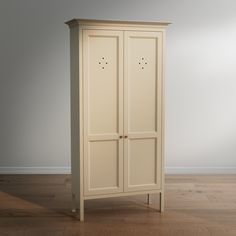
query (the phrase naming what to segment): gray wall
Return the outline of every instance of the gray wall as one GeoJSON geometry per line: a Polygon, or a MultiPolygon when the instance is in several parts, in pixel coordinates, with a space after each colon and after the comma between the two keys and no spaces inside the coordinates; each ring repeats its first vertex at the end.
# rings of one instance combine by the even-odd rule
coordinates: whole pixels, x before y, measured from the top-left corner
{"type": "Polygon", "coordinates": [[[10,0],[6,1],[2,0],[0,4],[0,149],[0,172],[17,173],[61,173],[69,171],[70,161],[70,133],[69,82],[69,31],[64,22],[74,17],[85,18],[139,20],[165,20],[173,22],[167,32],[166,89],[166,165],[168,173],[207,173],[220,172],[225,173],[236,172],[236,22],[236,0],[182,0],[178,1],[162,0],[93,0],[80,1],[70,0],[65,1],[59,0],[10,0]]]}

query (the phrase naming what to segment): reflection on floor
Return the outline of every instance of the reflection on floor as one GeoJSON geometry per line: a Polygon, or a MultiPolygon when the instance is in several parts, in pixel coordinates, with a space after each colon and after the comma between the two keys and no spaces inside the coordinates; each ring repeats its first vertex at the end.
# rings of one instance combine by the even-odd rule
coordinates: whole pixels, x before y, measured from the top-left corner
{"type": "Polygon", "coordinates": [[[64,235],[115,236],[120,235],[125,236],[129,236],[133,235],[138,236],[193,236],[236,236],[236,175],[207,175],[203,176],[189,175],[166,175],[165,212],[161,215],[155,208],[158,196],[152,196],[152,205],[149,207],[146,203],[146,196],[142,196],[92,200],[86,201],[85,210],[85,222],[81,224],[71,212],[70,175],[0,175],[0,235],[15,235],[19,236],[24,235],[64,235]]]}

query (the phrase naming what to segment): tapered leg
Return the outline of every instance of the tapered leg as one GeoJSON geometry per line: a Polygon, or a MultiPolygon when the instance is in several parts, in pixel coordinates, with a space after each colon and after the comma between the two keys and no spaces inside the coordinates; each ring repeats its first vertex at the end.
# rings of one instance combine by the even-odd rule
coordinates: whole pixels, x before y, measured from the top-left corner
{"type": "Polygon", "coordinates": [[[76,194],[72,193],[72,212],[75,213],[77,209],[76,210],[77,206],[76,199],[76,194]]]}
{"type": "Polygon", "coordinates": [[[152,202],[151,195],[149,194],[147,194],[147,203],[149,206],[152,202]]]}
{"type": "Polygon", "coordinates": [[[160,195],[160,212],[164,212],[164,192],[161,192],[160,195]]]}
{"type": "Polygon", "coordinates": [[[84,199],[80,198],[80,221],[84,221],[84,199]]]}
{"type": "Polygon", "coordinates": [[[79,219],[80,221],[84,221],[84,199],[80,198],[77,197],[79,196],[73,193],[72,196],[72,212],[75,213],[77,212],[77,209],[79,209],[79,213],[80,217],[79,219]],[[79,207],[78,205],[79,202],[79,207]]]}

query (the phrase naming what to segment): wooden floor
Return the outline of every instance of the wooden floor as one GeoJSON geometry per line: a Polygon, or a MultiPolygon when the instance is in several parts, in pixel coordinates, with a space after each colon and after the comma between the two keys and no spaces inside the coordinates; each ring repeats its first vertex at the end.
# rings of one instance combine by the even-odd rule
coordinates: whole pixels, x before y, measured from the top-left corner
{"type": "Polygon", "coordinates": [[[236,236],[236,175],[209,175],[211,176],[172,175],[166,177],[166,196],[165,203],[166,209],[162,215],[154,209],[146,205],[146,196],[138,197],[130,197],[87,201],[86,206],[84,223],[79,222],[76,218],[70,211],[71,198],[70,193],[70,176],[66,175],[0,175],[0,235],[17,235],[42,236],[67,235],[112,236],[125,235],[147,236],[236,236]]]}

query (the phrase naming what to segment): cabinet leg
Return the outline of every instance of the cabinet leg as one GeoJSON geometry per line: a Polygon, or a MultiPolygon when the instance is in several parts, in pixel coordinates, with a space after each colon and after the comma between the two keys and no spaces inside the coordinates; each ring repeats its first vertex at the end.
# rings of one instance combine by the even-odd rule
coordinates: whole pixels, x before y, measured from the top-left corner
{"type": "Polygon", "coordinates": [[[160,212],[164,212],[164,192],[161,192],[160,195],[160,212]]]}
{"type": "Polygon", "coordinates": [[[84,221],[84,199],[81,199],[80,197],[80,221],[84,221]]]}
{"type": "Polygon", "coordinates": [[[149,194],[147,194],[147,203],[149,206],[152,202],[151,195],[149,194]]]}
{"type": "Polygon", "coordinates": [[[77,209],[76,210],[77,206],[76,199],[76,194],[72,193],[72,212],[75,213],[77,209]]]}
{"type": "Polygon", "coordinates": [[[79,209],[79,213],[80,217],[79,219],[80,221],[84,221],[84,199],[80,198],[78,198],[78,196],[76,194],[72,193],[72,213],[76,213],[77,211],[77,209],[79,209]],[[79,202],[79,207],[78,205],[79,202]]]}

